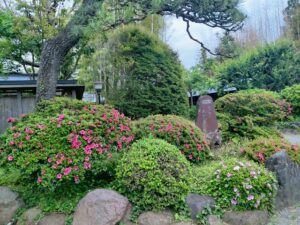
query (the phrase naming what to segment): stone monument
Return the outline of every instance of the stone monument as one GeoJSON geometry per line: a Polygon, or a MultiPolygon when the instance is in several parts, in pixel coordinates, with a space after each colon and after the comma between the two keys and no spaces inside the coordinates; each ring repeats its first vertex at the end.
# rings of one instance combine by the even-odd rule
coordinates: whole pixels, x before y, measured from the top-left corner
{"type": "Polygon", "coordinates": [[[219,145],[221,145],[221,136],[218,129],[218,125],[216,115],[213,99],[210,96],[206,95],[200,97],[197,102],[197,114],[196,125],[205,133],[207,138],[210,142],[211,147],[215,147],[219,145]]]}

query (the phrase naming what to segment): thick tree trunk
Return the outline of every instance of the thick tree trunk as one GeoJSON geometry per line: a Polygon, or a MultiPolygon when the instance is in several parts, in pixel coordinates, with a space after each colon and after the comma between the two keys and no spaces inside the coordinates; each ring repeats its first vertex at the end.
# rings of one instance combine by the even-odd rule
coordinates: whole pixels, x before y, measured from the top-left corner
{"type": "Polygon", "coordinates": [[[88,24],[91,18],[95,17],[96,13],[100,6],[101,0],[84,0],[81,6],[70,21],[66,27],[53,38],[46,41],[43,47],[41,58],[40,70],[39,71],[37,85],[37,93],[36,97],[37,103],[43,99],[50,99],[56,96],[56,88],[57,82],[60,72],[60,68],[67,53],[77,44],[84,34],[83,30],[88,24]]]}

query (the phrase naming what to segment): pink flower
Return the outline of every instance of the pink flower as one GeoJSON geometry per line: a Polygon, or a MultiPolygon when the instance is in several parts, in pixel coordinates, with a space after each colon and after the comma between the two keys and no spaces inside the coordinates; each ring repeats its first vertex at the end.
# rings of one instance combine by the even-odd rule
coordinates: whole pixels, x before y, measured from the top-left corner
{"type": "Polygon", "coordinates": [[[57,169],[57,164],[53,164],[52,167],[53,169],[57,169]]]}
{"type": "Polygon", "coordinates": [[[231,173],[227,173],[227,177],[229,178],[233,176],[232,175],[231,173]]]}
{"type": "Polygon", "coordinates": [[[10,117],[7,119],[8,124],[9,123],[14,123],[18,120],[16,118],[10,117]]]}
{"type": "Polygon", "coordinates": [[[262,152],[258,152],[258,156],[261,161],[264,162],[265,160],[265,158],[262,152]]]}
{"type": "Polygon", "coordinates": [[[75,172],[76,171],[80,170],[79,169],[79,168],[76,164],[74,167],[75,172]]]}
{"type": "Polygon", "coordinates": [[[86,146],[84,149],[85,154],[90,155],[92,154],[92,151],[90,146],[86,146]]]}
{"type": "Polygon", "coordinates": [[[13,161],[14,157],[13,159],[13,156],[10,155],[7,157],[8,161],[13,161]]]}
{"type": "Polygon", "coordinates": [[[89,157],[85,157],[84,161],[85,160],[87,162],[91,159],[89,157]]]}
{"type": "Polygon", "coordinates": [[[68,158],[68,163],[70,164],[74,161],[72,159],[68,158]]]}
{"type": "Polygon", "coordinates": [[[49,158],[47,159],[48,163],[51,163],[53,161],[51,160],[53,159],[49,158]]]}
{"type": "Polygon", "coordinates": [[[13,135],[15,139],[16,138],[22,136],[20,135],[22,134],[18,132],[13,135]]]}
{"type": "Polygon", "coordinates": [[[26,136],[26,140],[30,140],[32,138],[30,136],[26,136]]]}
{"type": "Polygon", "coordinates": [[[248,201],[250,201],[254,199],[254,196],[253,195],[249,195],[247,198],[248,201]]]}
{"type": "Polygon", "coordinates": [[[13,141],[14,140],[10,141],[10,145],[14,145],[16,143],[13,141]]]}
{"type": "Polygon", "coordinates": [[[62,161],[60,160],[56,160],[56,164],[58,164],[58,165],[62,164],[62,161]]]}
{"type": "Polygon", "coordinates": [[[91,164],[87,162],[84,162],[84,169],[86,169],[86,170],[91,168],[91,164]]]}
{"type": "Polygon", "coordinates": [[[170,123],[166,125],[165,130],[167,131],[171,131],[173,128],[172,124],[170,123]]]}
{"type": "Polygon", "coordinates": [[[56,178],[57,176],[57,179],[61,179],[62,178],[62,174],[57,174],[56,178]]]}
{"type": "Polygon", "coordinates": [[[37,182],[40,183],[42,182],[42,178],[40,177],[38,177],[37,182]]]}
{"type": "Polygon", "coordinates": [[[74,176],[74,181],[75,183],[79,183],[79,176],[74,176]]]}
{"type": "Polygon", "coordinates": [[[201,144],[197,144],[197,150],[200,151],[201,151],[202,147],[201,144]]]}
{"type": "Polygon", "coordinates": [[[109,160],[110,159],[112,158],[112,155],[110,154],[107,155],[109,160]]]}
{"type": "Polygon", "coordinates": [[[69,168],[65,168],[63,172],[64,175],[67,175],[71,173],[72,169],[71,167],[67,167],[69,168]]]}
{"type": "Polygon", "coordinates": [[[190,148],[189,144],[184,144],[184,146],[187,150],[188,149],[190,148]]]}
{"type": "Polygon", "coordinates": [[[190,160],[193,159],[193,155],[191,154],[188,156],[190,160]]]}
{"type": "Polygon", "coordinates": [[[66,115],[62,114],[58,116],[60,117],[57,118],[57,122],[58,120],[59,122],[63,120],[65,116],[66,115]]]}
{"type": "Polygon", "coordinates": [[[232,199],[231,202],[232,205],[237,205],[237,200],[236,199],[232,199]]]}
{"type": "Polygon", "coordinates": [[[44,129],[45,127],[46,126],[42,124],[38,124],[37,127],[39,129],[44,129]]]}

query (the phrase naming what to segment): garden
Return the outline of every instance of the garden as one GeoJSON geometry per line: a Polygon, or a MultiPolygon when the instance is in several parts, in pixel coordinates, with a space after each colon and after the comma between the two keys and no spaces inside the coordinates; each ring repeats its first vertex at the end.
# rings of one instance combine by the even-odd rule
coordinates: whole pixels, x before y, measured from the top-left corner
{"type": "MultiPolygon", "coordinates": [[[[24,99],[29,96],[36,98],[36,103],[28,113],[5,118],[9,126],[0,136],[0,225],[275,225],[300,223],[300,101],[300,51],[299,40],[300,3],[289,0],[282,16],[285,22],[275,40],[270,41],[251,31],[242,28],[247,26],[246,14],[240,8],[241,1],[235,0],[222,1],[166,0],[130,0],[36,1],[10,0],[0,4],[0,77],[26,76],[34,89],[31,93],[0,92],[0,98],[24,99]],[[168,44],[166,32],[170,16],[181,18],[190,39],[199,44],[200,57],[192,68],[185,67],[176,52],[168,44]],[[203,111],[199,110],[199,98],[211,95],[213,111],[216,115],[219,146],[215,146],[210,135],[199,128],[195,120],[203,111]],[[213,50],[192,35],[190,29],[192,22],[224,30],[218,37],[217,47],[213,50]],[[73,92],[71,96],[56,87],[59,79],[67,90],[67,80],[76,79],[88,94],[96,95],[96,101],[84,101],[73,92]],[[250,39],[241,38],[233,32],[241,32],[250,39]],[[95,83],[102,85],[100,90],[95,89],[95,83]]],[[[18,103],[16,107],[22,108],[22,103],[18,103]]]]}

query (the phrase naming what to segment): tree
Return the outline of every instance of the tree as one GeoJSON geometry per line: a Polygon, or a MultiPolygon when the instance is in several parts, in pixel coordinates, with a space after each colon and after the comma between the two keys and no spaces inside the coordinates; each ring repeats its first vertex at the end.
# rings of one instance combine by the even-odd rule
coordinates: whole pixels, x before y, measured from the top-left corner
{"type": "Polygon", "coordinates": [[[287,28],[288,32],[294,40],[299,40],[300,38],[300,1],[298,0],[288,0],[288,5],[286,9],[285,8],[285,13],[286,17],[285,17],[287,24],[287,28]]]}
{"type": "Polygon", "coordinates": [[[234,37],[229,34],[230,33],[226,33],[220,38],[220,42],[217,48],[216,47],[216,51],[218,54],[217,59],[219,62],[223,62],[227,59],[230,58],[234,58],[238,56],[240,52],[240,48],[239,44],[235,41],[234,37]]]}
{"type": "MultiPolygon", "coordinates": [[[[1,51],[0,58],[0,63],[2,66],[5,73],[18,72],[24,72],[29,75],[31,79],[34,79],[39,70],[42,47],[45,40],[53,37],[62,29],[72,13],[76,8],[77,3],[74,3],[73,7],[67,7],[63,5],[63,1],[33,1],[30,3],[25,0],[19,0],[10,5],[5,1],[5,5],[0,5],[0,47],[1,51]]],[[[63,63],[61,74],[61,77],[66,78],[70,77],[80,56],[80,52],[83,46],[80,42],[80,45],[76,46],[72,50],[66,57],[63,63]]]]}
{"type": "MultiPolygon", "coordinates": [[[[83,0],[81,4],[67,24],[55,37],[47,40],[44,44],[41,59],[39,74],[37,93],[37,101],[44,99],[49,99],[55,96],[57,80],[60,72],[61,65],[69,51],[83,38],[88,36],[86,29],[90,25],[97,25],[97,32],[103,32],[106,30],[112,29],[121,24],[129,23],[135,20],[142,20],[149,14],[156,13],[162,15],[174,15],[183,19],[187,25],[187,30],[192,39],[190,31],[190,22],[200,23],[205,24],[211,27],[219,27],[227,31],[240,29],[244,16],[238,9],[239,0],[229,0],[225,1],[209,0],[204,1],[200,0],[196,1],[188,0],[159,0],[155,1],[143,0],[83,0]],[[119,16],[114,12],[124,11],[123,15],[119,16]]],[[[204,47],[203,43],[198,40],[197,41],[204,47]]]]}
{"type": "Polygon", "coordinates": [[[105,72],[105,77],[103,73],[102,79],[105,83],[105,95],[107,102],[111,104],[126,115],[135,118],[146,117],[153,114],[164,114],[185,115],[187,104],[187,95],[184,88],[182,76],[183,71],[180,63],[175,53],[155,35],[137,26],[130,25],[118,29],[109,35],[109,40],[106,44],[108,51],[101,51],[106,61],[102,68],[105,72]]]}
{"type": "Polygon", "coordinates": [[[273,91],[280,91],[286,86],[290,86],[299,83],[300,79],[299,75],[300,71],[300,52],[299,47],[296,43],[288,41],[279,41],[273,44],[267,44],[248,51],[242,54],[238,59],[228,60],[216,69],[218,78],[221,83],[221,87],[232,86],[242,90],[247,89],[256,88],[265,89],[273,91]]]}

